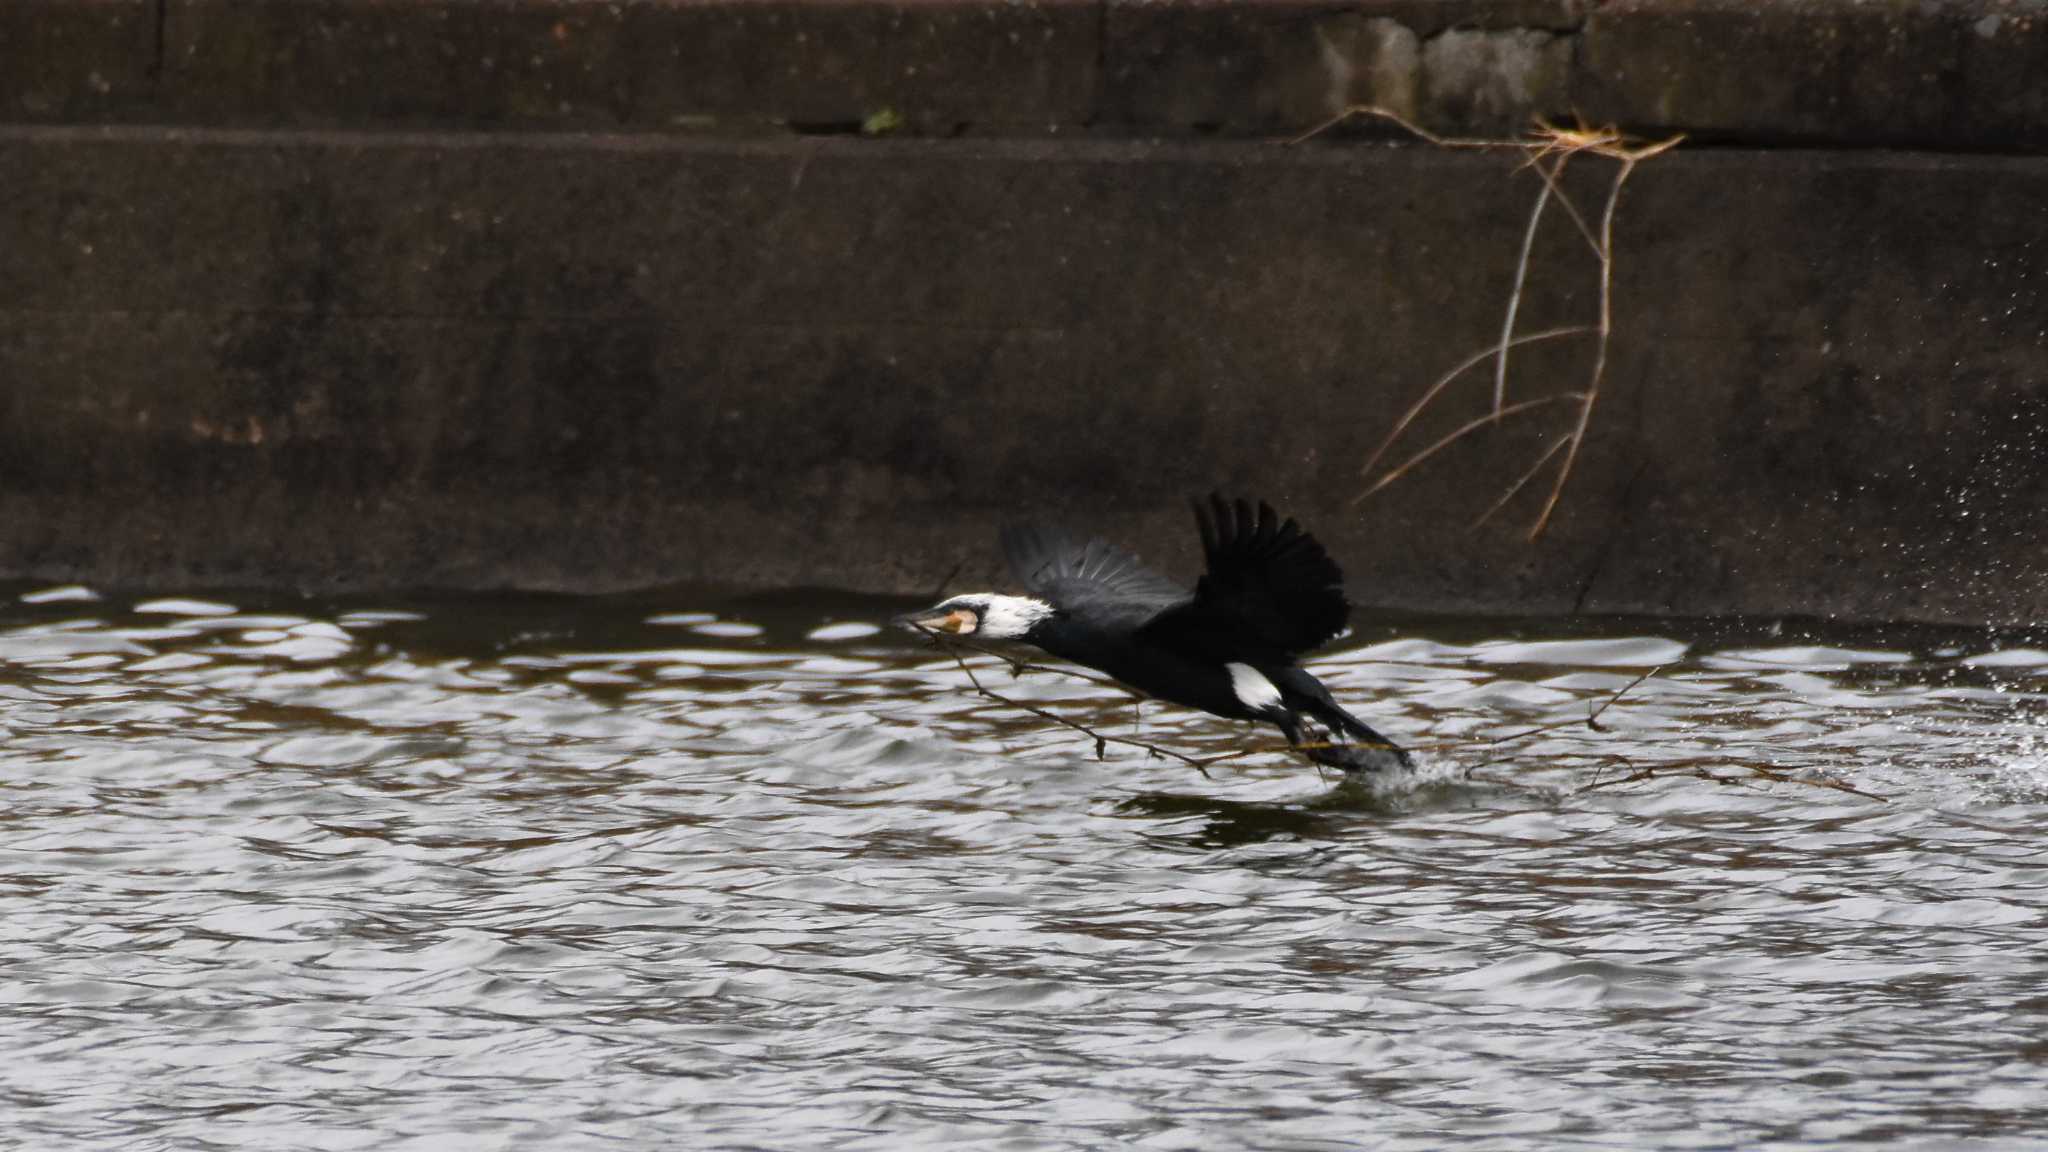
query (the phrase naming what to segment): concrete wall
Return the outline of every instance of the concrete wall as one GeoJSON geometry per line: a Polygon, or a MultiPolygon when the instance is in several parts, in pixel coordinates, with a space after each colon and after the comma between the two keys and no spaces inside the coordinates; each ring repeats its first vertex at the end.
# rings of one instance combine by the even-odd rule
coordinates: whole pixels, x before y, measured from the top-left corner
{"type": "MultiPolygon", "coordinates": [[[[1269,494],[1331,542],[1362,601],[1433,609],[1779,613],[2034,623],[2048,615],[2048,165],[2024,154],[2048,134],[2039,94],[2013,79],[2042,63],[2041,4],[1041,4],[374,3],[369,0],[25,0],[0,9],[0,306],[0,576],[130,583],[611,588],[683,579],[923,591],[960,563],[960,585],[995,576],[991,527],[1001,516],[1045,511],[1102,528],[1184,574],[1194,557],[1184,497],[1213,487],[1269,494]],[[1358,97],[1395,104],[1441,131],[1484,131],[1577,107],[1627,124],[1702,132],[1709,141],[1642,164],[1616,214],[1615,335],[1591,434],[1549,534],[1528,544],[1535,490],[1477,531],[1467,527],[1571,421],[1564,404],[1478,436],[1359,505],[1361,464],[1414,395],[1497,333],[1536,181],[1510,157],[1337,132],[1295,148],[1276,143],[1358,97]]],[[[1555,215],[1536,245],[1524,330],[1591,319],[1596,271],[1570,224],[1555,215]]],[[[1518,354],[1516,398],[1580,387],[1592,349],[1581,339],[1518,354]]],[[[1491,381],[1479,372],[1415,431],[1415,446],[1477,414],[1491,381]]],[[[1613,171],[1586,157],[1570,188],[1593,212],[1613,171]]]]}
{"type": "Polygon", "coordinates": [[[930,135],[1095,134],[1262,136],[1299,132],[1354,101],[1388,105],[1439,131],[1520,131],[1534,114],[1729,141],[2011,149],[2048,145],[2048,5],[2034,0],[1068,0],[21,0],[0,4],[0,115],[16,121],[743,132],[851,129],[886,111],[898,130],[930,135]]]}

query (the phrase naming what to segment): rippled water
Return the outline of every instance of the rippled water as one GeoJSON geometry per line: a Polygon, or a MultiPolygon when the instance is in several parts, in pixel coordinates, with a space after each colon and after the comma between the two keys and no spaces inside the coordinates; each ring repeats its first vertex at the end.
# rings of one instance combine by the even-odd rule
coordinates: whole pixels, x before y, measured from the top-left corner
{"type": "MultiPolygon", "coordinates": [[[[2048,645],[2023,637],[1631,622],[1378,620],[1318,664],[1339,695],[1388,733],[1434,748],[1413,778],[1344,789],[1272,753],[1201,776],[1128,749],[1098,763],[1086,738],[976,697],[951,659],[868,625],[899,605],[834,596],[434,599],[356,603],[15,591],[0,606],[0,1085],[10,1146],[177,1148],[1234,1148],[2043,1146],[2048,1132],[2048,645]],[[1659,663],[1600,718],[1499,748],[1481,741],[1587,711],[1659,663]],[[1611,785],[1656,765],[1740,781],[1675,776],[1611,785]],[[1759,782],[1756,765],[1802,782],[1759,782]]],[[[1119,733],[1211,754],[1246,744],[1242,728],[1151,706],[1140,715],[1087,684],[986,668],[985,683],[1119,733]]]]}

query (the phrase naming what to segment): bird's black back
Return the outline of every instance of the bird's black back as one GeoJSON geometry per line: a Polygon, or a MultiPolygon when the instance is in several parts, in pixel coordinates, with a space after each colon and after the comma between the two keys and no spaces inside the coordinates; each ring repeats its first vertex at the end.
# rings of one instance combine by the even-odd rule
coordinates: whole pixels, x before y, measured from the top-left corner
{"type": "Polygon", "coordinates": [[[1193,593],[1145,567],[1134,555],[1096,538],[1081,544],[1060,529],[1031,523],[1006,526],[1000,535],[1010,570],[1032,594],[1052,604],[1062,616],[1059,640],[1076,641],[1076,634],[1167,650],[1179,657],[1215,663],[1237,662],[1282,667],[1344,631],[1350,610],[1339,567],[1315,538],[1265,504],[1213,496],[1194,505],[1207,566],[1193,593]]]}

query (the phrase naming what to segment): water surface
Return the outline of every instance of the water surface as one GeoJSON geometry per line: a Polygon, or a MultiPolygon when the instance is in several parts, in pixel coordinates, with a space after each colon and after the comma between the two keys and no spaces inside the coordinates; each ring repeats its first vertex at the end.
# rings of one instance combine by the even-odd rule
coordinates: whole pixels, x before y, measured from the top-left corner
{"type": "MultiPolygon", "coordinates": [[[[1375,619],[1317,664],[1340,697],[1383,730],[1432,749],[1413,778],[1342,788],[1273,752],[1211,772],[1111,747],[978,697],[953,659],[871,626],[900,605],[833,595],[393,598],[372,602],[10,589],[0,606],[0,1093],[17,1147],[62,1148],[1007,1148],[2030,1147],[2048,1140],[2048,645],[2027,637],[1756,623],[1375,619]],[[1589,729],[1579,720],[1658,664],[1589,729]],[[1559,728],[1496,748],[1486,740],[1552,722],[1559,728]]],[[[1265,741],[1240,727],[977,661],[987,686],[1110,731],[1205,756],[1265,741]]]]}

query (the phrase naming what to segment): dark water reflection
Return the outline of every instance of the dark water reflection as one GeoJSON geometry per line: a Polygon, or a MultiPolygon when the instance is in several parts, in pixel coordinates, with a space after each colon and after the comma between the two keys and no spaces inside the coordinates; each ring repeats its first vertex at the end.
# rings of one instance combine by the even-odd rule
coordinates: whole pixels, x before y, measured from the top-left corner
{"type": "MultiPolygon", "coordinates": [[[[1096,763],[1086,741],[972,697],[952,662],[865,626],[897,605],[818,594],[737,600],[702,594],[578,601],[501,597],[338,604],[245,597],[14,596],[0,610],[0,1047],[9,1144],[30,1148],[1133,1147],[2024,1147],[2048,1144],[2048,645],[2028,638],[1574,621],[1380,620],[1320,664],[1338,692],[1384,728],[1418,742],[1470,740],[1584,712],[1651,663],[1670,665],[1604,716],[1610,731],[1559,730],[1470,781],[1473,749],[1437,751],[1413,780],[1344,790],[1270,755],[1209,780],[1134,752],[1096,763]],[[1886,794],[1886,804],[1802,785],[1732,786],[1681,778],[1584,792],[1611,753],[1645,762],[1761,763],[1886,794]]],[[[1131,712],[1083,684],[995,676],[1003,690],[1129,730],[1131,712]]],[[[1147,738],[1218,752],[1242,738],[1227,725],[1149,708],[1147,738]]]]}

